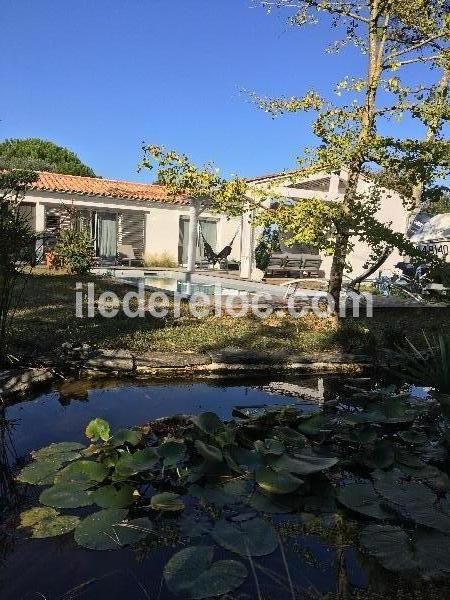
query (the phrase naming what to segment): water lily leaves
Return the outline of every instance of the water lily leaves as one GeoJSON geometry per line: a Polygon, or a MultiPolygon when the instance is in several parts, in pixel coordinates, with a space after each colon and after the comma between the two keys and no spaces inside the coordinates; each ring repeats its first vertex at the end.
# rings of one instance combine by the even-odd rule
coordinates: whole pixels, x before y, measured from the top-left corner
{"type": "Polygon", "coordinates": [[[263,556],[268,555],[274,552],[278,546],[278,538],[275,529],[265,520],[257,518],[238,524],[233,524],[223,520],[217,522],[211,532],[213,539],[223,547],[244,557],[253,556],[263,556]]]}
{"type": "Polygon", "coordinates": [[[204,412],[197,416],[191,417],[191,421],[204,433],[208,435],[213,436],[223,431],[224,430],[224,426],[221,420],[215,413],[211,412],[204,412]]]}
{"type": "Polygon", "coordinates": [[[47,460],[61,463],[61,464],[75,460],[81,457],[80,456],[79,451],[85,448],[85,446],[81,444],[73,442],[63,442],[61,443],[54,443],[31,453],[32,457],[36,460],[47,460]]]}
{"type": "Polygon", "coordinates": [[[430,489],[423,484],[415,481],[406,482],[401,480],[400,473],[397,471],[386,473],[380,472],[375,474],[375,488],[385,499],[393,509],[404,517],[424,526],[440,531],[450,535],[450,517],[438,509],[437,505],[437,497],[430,489]]]}
{"type": "Polygon", "coordinates": [[[107,485],[99,488],[92,494],[92,500],[100,507],[105,509],[110,508],[125,508],[133,504],[134,499],[133,494],[134,490],[132,486],[126,485],[107,485]]]}
{"type": "Polygon", "coordinates": [[[360,542],[362,546],[370,555],[378,560],[386,570],[396,572],[414,571],[417,567],[417,563],[414,556],[412,543],[407,533],[398,527],[387,525],[370,525],[363,530],[360,536],[360,542]]]}
{"type": "Polygon", "coordinates": [[[370,469],[386,469],[392,466],[395,460],[395,452],[394,447],[389,440],[380,440],[373,446],[372,450],[360,458],[359,462],[370,469]]]}
{"type": "Polygon", "coordinates": [[[145,448],[147,449],[139,450],[133,453],[127,453],[122,454],[116,465],[115,472],[117,476],[126,478],[133,475],[150,470],[159,462],[159,455],[156,449],[152,448],[145,448]]]}
{"type": "Polygon", "coordinates": [[[422,432],[413,430],[406,430],[408,431],[403,431],[398,434],[401,440],[408,444],[415,445],[421,445],[427,443],[428,439],[426,435],[422,432]]]}
{"type": "Polygon", "coordinates": [[[361,445],[373,444],[378,438],[378,432],[373,428],[369,426],[362,425],[354,428],[350,435],[351,440],[361,445]]]}
{"type": "Polygon", "coordinates": [[[90,515],[80,522],[75,531],[75,540],[80,546],[94,550],[112,550],[117,549],[124,545],[129,545],[137,542],[146,537],[152,529],[152,523],[147,519],[137,519],[130,521],[125,521],[129,512],[125,509],[105,509],[90,515]]]}
{"type": "Polygon", "coordinates": [[[332,467],[337,464],[338,459],[333,457],[329,458],[320,456],[310,453],[295,454],[295,457],[291,457],[286,454],[276,458],[270,458],[269,461],[270,466],[276,471],[286,471],[304,476],[324,471],[332,467]]]}
{"type": "Polygon", "coordinates": [[[173,467],[179,464],[184,461],[186,454],[187,448],[184,442],[180,440],[167,440],[162,444],[158,447],[157,451],[159,455],[163,460],[164,467],[173,467]]]}
{"type": "Polygon", "coordinates": [[[86,482],[97,482],[99,483],[105,480],[108,475],[109,470],[103,464],[93,461],[83,460],[79,460],[69,464],[59,472],[55,478],[55,483],[72,482],[76,483],[77,482],[81,483],[86,482]]]}
{"type": "Polygon", "coordinates": [[[240,467],[245,469],[247,471],[254,471],[260,467],[264,466],[264,462],[263,458],[260,453],[256,452],[255,450],[251,450],[241,447],[237,447],[230,450],[230,454],[235,463],[240,467]]]}
{"type": "Polygon", "coordinates": [[[194,444],[196,449],[199,454],[207,460],[215,462],[222,462],[223,458],[222,451],[218,448],[214,446],[206,444],[200,440],[195,440],[194,444]]]}
{"type": "Polygon", "coordinates": [[[66,534],[74,529],[79,522],[79,518],[74,516],[66,515],[62,515],[53,508],[47,507],[34,508],[24,512],[20,516],[20,524],[19,528],[30,528],[32,531],[32,538],[43,538],[54,537],[66,534]]]}
{"type": "Polygon", "coordinates": [[[259,440],[254,443],[256,451],[264,455],[273,456],[280,456],[284,453],[285,449],[283,444],[280,440],[276,439],[267,439],[263,441],[259,440]]]}
{"type": "Polygon", "coordinates": [[[307,436],[317,436],[325,433],[329,433],[332,429],[330,419],[326,416],[322,414],[314,414],[301,421],[300,425],[298,427],[298,431],[302,433],[307,436]]]}
{"type": "Polygon", "coordinates": [[[415,534],[416,550],[416,559],[425,575],[432,577],[437,577],[450,574],[450,556],[448,549],[450,542],[450,538],[436,531],[419,531],[415,534]]]}
{"type": "Polygon", "coordinates": [[[141,442],[143,435],[141,431],[132,429],[121,429],[113,436],[111,442],[113,446],[118,447],[123,445],[128,444],[132,446],[137,446],[141,442]]]}
{"type": "Polygon", "coordinates": [[[60,483],[44,490],[39,497],[39,501],[45,506],[57,508],[66,508],[66,509],[83,507],[91,505],[93,501],[92,497],[86,489],[85,484],[73,483],[60,483]]]}
{"type": "Polygon", "coordinates": [[[273,428],[272,433],[273,436],[288,446],[303,447],[308,444],[308,440],[306,436],[292,428],[285,426],[277,426],[273,428]]]}
{"type": "Polygon", "coordinates": [[[377,493],[371,483],[367,482],[365,483],[354,483],[343,486],[338,490],[337,497],[338,501],[344,506],[350,510],[371,518],[382,520],[393,518],[380,504],[381,498],[377,493]]]}
{"type": "Polygon", "coordinates": [[[275,471],[267,467],[261,467],[256,471],[255,476],[256,481],[261,488],[268,493],[277,494],[288,494],[293,492],[299,488],[304,482],[287,471],[275,471]]]}
{"type": "Polygon", "coordinates": [[[52,484],[56,474],[62,466],[60,462],[47,460],[38,460],[40,461],[35,461],[24,467],[17,476],[17,480],[22,483],[26,483],[34,485],[45,485],[52,484]]]}
{"type": "Polygon", "coordinates": [[[168,492],[158,494],[154,495],[151,499],[151,507],[155,510],[166,512],[178,512],[184,509],[184,505],[179,495],[174,493],[168,492]]]}
{"type": "Polygon", "coordinates": [[[86,428],[85,433],[86,437],[95,442],[99,440],[107,441],[110,437],[110,427],[108,422],[100,418],[96,418],[90,422],[86,428]]]}
{"type": "Polygon", "coordinates": [[[191,599],[198,599],[222,596],[231,592],[240,587],[247,577],[247,569],[242,563],[231,560],[213,562],[214,548],[205,546],[197,546],[183,549],[172,557],[164,567],[164,577],[167,587],[173,593],[191,599]]]}
{"type": "Polygon", "coordinates": [[[242,480],[235,480],[221,486],[206,485],[206,486],[193,485],[188,488],[189,495],[209,504],[214,504],[221,507],[228,505],[232,505],[241,502],[248,492],[246,482],[242,480]]]}
{"type": "Polygon", "coordinates": [[[262,513],[275,514],[287,514],[293,512],[294,507],[284,503],[285,496],[275,495],[264,493],[258,491],[253,493],[248,501],[249,506],[262,513]]]}

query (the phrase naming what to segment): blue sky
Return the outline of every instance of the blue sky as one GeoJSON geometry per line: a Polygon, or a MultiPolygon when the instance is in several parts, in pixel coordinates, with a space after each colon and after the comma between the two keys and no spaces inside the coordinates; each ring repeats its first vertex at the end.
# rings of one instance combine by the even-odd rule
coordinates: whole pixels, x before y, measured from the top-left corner
{"type": "Polygon", "coordinates": [[[142,140],[186,152],[196,162],[215,161],[225,175],[253,176],[292,167],[303,146],[314,144],[310,118],[298,115],[272,119],[251,104],[241,90],[245,89],[268,95],[300,95],[312,87],[327,92],[331,83],[348,74],[358,75],[361,66],[355,52],[347,51],[337,58],[324,52],[329,30],[325,26],[301,30],[287,26],[285,11],[270,16],[247,0],[58,0],[2,0],[2,35],[0,39],[0,137],[39,137],[52,140],[73,150],[101,176],[118,179],[151,180],[150,173],[136,174],[142,140]]]}

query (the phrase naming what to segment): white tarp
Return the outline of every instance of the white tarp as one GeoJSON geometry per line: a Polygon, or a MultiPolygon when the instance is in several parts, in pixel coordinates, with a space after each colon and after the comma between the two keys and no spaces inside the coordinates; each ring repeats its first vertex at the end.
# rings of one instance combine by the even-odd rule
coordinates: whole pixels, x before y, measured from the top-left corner
{"type": "Polygon", "coordinates": [[[450,213],[445,213],[434,216],[424,224],[420,231],[410,237],[410,241],[423,250],[433,253],[450,263],[450,213]]]}
{"type": "Polygon", "coordinates": [[[411,236],[410,241],[414,243],[419,243],[421,244],[430,242],[445,241],[450,241],[450,213],[435,215],[429,221],[425,223],[420,231],[411,236]]]}

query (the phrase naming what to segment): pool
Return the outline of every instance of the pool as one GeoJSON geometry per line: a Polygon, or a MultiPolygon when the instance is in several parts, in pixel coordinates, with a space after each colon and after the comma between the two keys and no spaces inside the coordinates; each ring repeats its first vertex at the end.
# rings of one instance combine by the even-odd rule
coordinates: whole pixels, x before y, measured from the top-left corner
{"type": "MultiPolygon", "coordinates": [[[[225,420],[244,411],[257,414],[265,408],[288,407],[309,418],[347,402],[348,386],[360,385],[366,388],[372,384],[366,380],[348,380],[331,377],[292,377],[279,382],[258,378],[252,379],[156,382],[139,384],[134,381],[71,381],[39,395],[7,407],[2,414],[0,465],[4,479],[10,471],[15,472],[28,460],[31,451],[54,442],[72,441],[85,443],[84,430],[90,419],[101,417],[110,423],[112,430],[136,426],[159,418],[180,414],[196,414],[212,411],[225,420]]],[[[77,547],[72,534],[48,539],[30,539],[14,529],[15,515],[5,510],[0,533],[0,597],[4,600],[120,600],[127,598],[135,600],[175,600],[179,597],[169,592],[162,580],[163,569],[173,554],[185,548],[187,543],[172,535],[180,518],[161,515],[155,518],[155,526],[163,527],[167,539],[160,545],[150,539],[147,545],[113,551],[94,551],[77,547]]],[[[368,587],[386,598],[396,597],[404,582],[361,555],[355,546],[355,532],[360,526],[359,519],[341,515],[338,530],[333,513],[325,513],[319,524],[312,520],[311,506],[298,515],[271,515],[269,522],[278,527],[284,541],[283,551],[253,559],[253,567],[247,559],[241,559],[249,574],[242,586],[228,597],[245,600],[259,597],[251,572],[254,567],[262,597],[282,600],[297,597],[320,598],[327,594],[354,594],[357,598],[381,597],[365,595],[368,587]],[[310,522],[314,524],[305,531],[303,525],[310,522]]],[[[236,560],[236,554],[215,546],[215,560],[236,560]]],[[[20,510],[37,503],[32,487],[21,501],[20,510]]],[[[248,509],[238,518],[253,519],[255,511],[248,509]]],[[[197,515],[190,503],[186,500],[186,513],[197,515]]],[[[428,583],[423,586],[423,596],[435,584],[428,583]]],[[[414,592],[421,589],[422,582],[415,582],[414,592]]],[[[449,592],[442,582],[442,598],[449,592]]],[[[320,438],[315,443],[320,454],[320,438]]],[[[80,509],[82,516],[87,509],[80,509]]],[[[428,402],[427,395],[421,401],[428,402]]]]}

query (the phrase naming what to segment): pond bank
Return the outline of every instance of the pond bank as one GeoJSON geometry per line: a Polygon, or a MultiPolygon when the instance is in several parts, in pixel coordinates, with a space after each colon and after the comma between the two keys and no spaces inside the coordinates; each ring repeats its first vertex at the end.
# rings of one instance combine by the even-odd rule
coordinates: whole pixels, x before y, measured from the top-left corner
{"type": "Polygon", "coordinates": [[[203,353],[179,353],[148,352],[141,354],[134,353],[128,350],[93,349],[86,345],[75,347],[65,344],[59,357],[48,357],[43,360],[43,365],[0,372],[0,399],[27,393],[41,386],[46,385],[56,380],[71,377],[133,376],[137,378],[173,376],[177,375],[181,376],[193,373],[208,375],[223,374],[282,372],[314,373],[358,373],[377,366],[369,356],[335,352],[307,353],[293,353],[281,351],[265,352],[247,351],[236,349],[203,353]]]}

